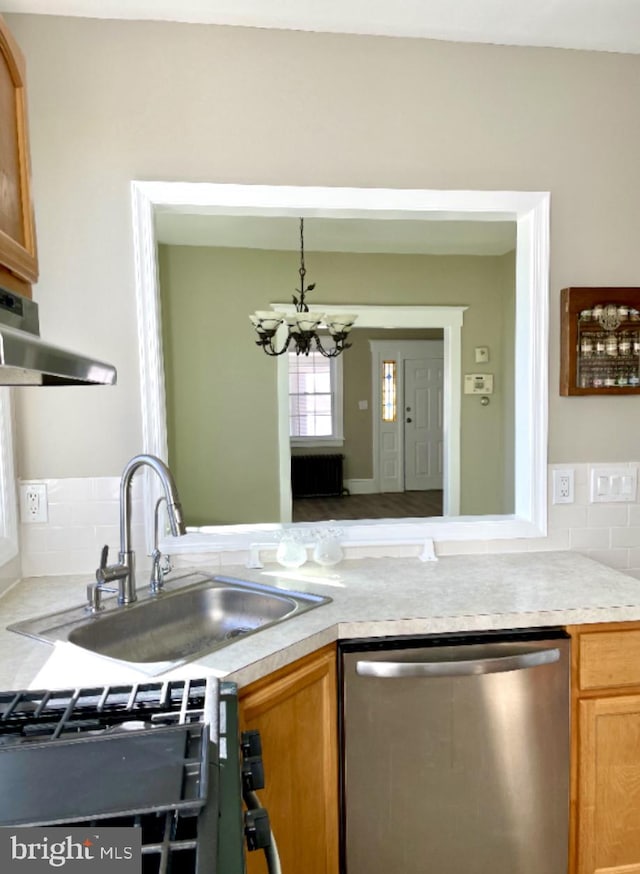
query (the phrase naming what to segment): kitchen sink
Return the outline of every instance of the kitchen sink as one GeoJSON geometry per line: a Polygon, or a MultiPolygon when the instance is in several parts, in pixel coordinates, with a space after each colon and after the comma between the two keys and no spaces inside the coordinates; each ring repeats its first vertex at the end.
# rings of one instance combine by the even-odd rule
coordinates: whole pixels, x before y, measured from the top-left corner
{"type": "Polygon", "coordinates": [[[273,587],[228,577],[191,574],[178,580],[176,589],[169,583],[159,595],[151,596],[146,593],[132,605],[118,608],[112,600],[105,602],[105,610],[97,615],[89,615],[84,606],[11,625],[8,629],[49,642],[65,640],[98,654],[122,660],[141,663],[167,661],[178,663],[222,648],[241,638],[286,620],[330,601],[329,597],[273,587]]]}

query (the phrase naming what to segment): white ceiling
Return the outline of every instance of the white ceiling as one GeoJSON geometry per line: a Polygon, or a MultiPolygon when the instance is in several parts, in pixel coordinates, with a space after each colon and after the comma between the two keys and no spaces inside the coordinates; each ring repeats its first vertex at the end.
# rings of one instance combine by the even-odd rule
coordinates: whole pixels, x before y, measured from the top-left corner
{"type": "MultiPolygon", "coordinates": [[[[314,218],[304,219],[305,251],[357,252],[361,253],[501,255],[516,248],[516,223],[496,221],[386,220],[314,218]]],[[[156,210],[156,231],[159,242],[177,245],[212,246],[283,250],[297,250],[299,246],[299,222],[298,218],[216,215],[165,210],[156,210]]]]}
{"type": "Polygon", "coordinates": [[[0,0],[0,11],[104,18],[147,19],[346,33],[430,38],[455,41],[586,49],[621,52],[640,53],[640,0],[0,0]]]}

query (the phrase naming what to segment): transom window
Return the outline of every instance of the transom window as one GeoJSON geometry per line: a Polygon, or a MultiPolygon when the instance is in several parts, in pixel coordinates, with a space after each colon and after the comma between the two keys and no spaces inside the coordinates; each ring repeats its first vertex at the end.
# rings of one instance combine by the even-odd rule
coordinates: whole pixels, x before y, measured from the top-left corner
{"type": "Polygon", "coordinates": [[[318,352],[311,352],[307,355],[298,355],[291,351],[288,355],[289,371],[289,411],[290,437],[292,445],[306,445],[319,444],[328,445],[343,444],[342,414],[342,368],[341,356],[329,359],[318,352]]]}

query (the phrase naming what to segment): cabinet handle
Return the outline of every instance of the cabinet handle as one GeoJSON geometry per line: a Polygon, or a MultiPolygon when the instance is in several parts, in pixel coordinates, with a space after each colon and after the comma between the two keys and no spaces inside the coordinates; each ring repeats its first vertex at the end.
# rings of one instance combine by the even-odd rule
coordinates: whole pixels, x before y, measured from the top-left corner
{"type": "Polygon", "coordinates": [[[435,677],[479,675],[526,669],[556,662],[560,659],[560,649],[554,648],[525,653],[460,661],[419,662],[404,662],[359,660],[356,664],[356,673],[361,676],[392,679],[397,678],[435,677]]]}

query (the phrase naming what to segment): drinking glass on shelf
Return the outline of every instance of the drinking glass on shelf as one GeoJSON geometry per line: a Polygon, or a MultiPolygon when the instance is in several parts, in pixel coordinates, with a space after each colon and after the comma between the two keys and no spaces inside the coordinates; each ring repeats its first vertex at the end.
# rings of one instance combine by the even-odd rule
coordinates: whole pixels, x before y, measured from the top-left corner
{"type": "Polygon", "coordinates": [[[581,337],[580,344],[580,351],[582,356],[586,358],[592,356],[594,352],[594,346],[592,338],[586,334],[581,337]]]}
{"type": "Polygon", "coordinates": [[[632,346],[630,337],[628,333],[621,333],[618,343],[618,352],[621,357],[629,357],[631,350],[631,346],[632,346]]]}
{"type": "Polygon", "coordinates": [[[617,357],[618,353],[618,342],[615,334],[609,334],[605,340],[605,351],[607,356],[612,357],[617,357]]]}

